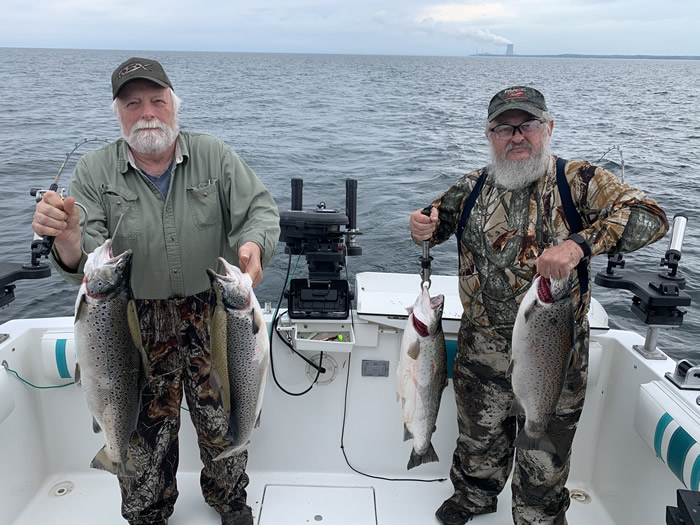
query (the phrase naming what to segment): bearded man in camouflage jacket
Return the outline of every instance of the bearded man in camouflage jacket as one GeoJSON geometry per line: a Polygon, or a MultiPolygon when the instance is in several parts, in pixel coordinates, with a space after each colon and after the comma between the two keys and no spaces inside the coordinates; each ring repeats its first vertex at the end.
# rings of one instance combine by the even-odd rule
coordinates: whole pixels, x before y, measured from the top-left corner
{"type": "Polygon", "coordinates": [[[410,217],[411,234],[417,244],[428,239],[433,246],[458,233],[459,259],[459,292],[463,307],[453,378],[458,410],[459,435],[450,473],[455,492],[435,513],[443,525],[462,525],[475,515],[496,512],[497,498],[514,466],[512,484],[512,509],[514,524],[565,524],[570,495],[565,487],[569,471],[571,446],[583,405],[587,380],[589,328],[586,316],[590,302],[590,256],[615,252],[631,252],[662,238],[669,228],[666,216],[656,203],[640,190],[621,183],[612,173],[584,161],[572,160],[562,166],[574,208],[581,221],[581,232],[570,226],[557,183],[556,157],[550,153],[549,143],[553,127],[542,93],[530,87],[518,86],[498,92],[489,103],[486,133],[491,149],[491,165],[466,174],[433,202],[430,217],[417,210],[410,217]],[[506,372],[510,361],[512,332],[518,308],[536,272],[546,278],[574,277],[572,293],[576,321],[574,352],[566,382],[547,431],[560,455],[537,450],[513,449],[517,426],[516,417],[510,415],[514,392],[506,372]],[[465,223],[461,220],[464,208],[475,187],[477,197],[465,223]]]}

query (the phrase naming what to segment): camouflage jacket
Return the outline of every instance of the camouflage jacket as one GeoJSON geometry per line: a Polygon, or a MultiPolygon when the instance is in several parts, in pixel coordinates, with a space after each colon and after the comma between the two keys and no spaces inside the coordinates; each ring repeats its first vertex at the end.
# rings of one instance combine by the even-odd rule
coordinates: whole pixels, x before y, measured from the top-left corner
{"type": "MultiPolygon", "coordinates": [[[[494,184],[489,175],[465,225],[460,245],[459,291],[467,322],[508,332],[512,329],[519,305],[533,278],[534,260],[547,248],[565,241],[571,235],[556,182],[555,159],[554,155],[549,169],[542,177],[525,188],[511,191],[494,184]]],[[[662,238],[668,230],[668,219],[656,202],[637,189],[621,183],[612,173],[583,161],[568,161],[565,171],[574,204],[582,220],[584,230],[578,233],[589,243],[592,256],[616,251],[630,252],[662,238]]],[[[456,232],[464,204],[477,180],[486,168],[481,168],[463,176],[432,204],[438,208],[439,218],[431,245],[442,243],[456,232]]],[[[580,319],[587,313],[590,301],[590,290],[581,298],[578,276],[574,276],[573,302],[576,308],[576,318],[580,319]]]]}

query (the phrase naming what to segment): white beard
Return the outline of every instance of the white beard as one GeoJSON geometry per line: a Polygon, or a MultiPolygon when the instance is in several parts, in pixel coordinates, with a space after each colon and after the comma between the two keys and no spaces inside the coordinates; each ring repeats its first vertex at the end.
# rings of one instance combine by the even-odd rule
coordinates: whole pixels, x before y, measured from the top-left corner
{"type": "Polygon", "coordinates": [[[538,179],[549,169],[551,160],[551,153],[549,145],[550,136],[547,132],[543,137],[540,152],[534,152],[529,142],[523,142],[519,145],[530,149],[531,155],[528,159],[511,161],[506,159],[505,154],[514,146],[510,143],[503,156],[498,155],[490,141],[491,155],[491,163],[488,168],[489,174],[495,183],[509,190],[514,190],[526,187],[534,181],[538,179]]]}
{"type": "Polygon", "coordinates": [[[172,127],[169,127],[161,121],[157,119],[147,120],[142,119],[135,123],[133,127],[128,132],[122,127],[122,136],[130,147],[137,152],[143,154],[157,155],[166,152],[174,143],[177,138],[179,131],[177,120],[172,127]],[[144,128],[154,128],[158,129],[149,129],[145,130],[144,128]]]}

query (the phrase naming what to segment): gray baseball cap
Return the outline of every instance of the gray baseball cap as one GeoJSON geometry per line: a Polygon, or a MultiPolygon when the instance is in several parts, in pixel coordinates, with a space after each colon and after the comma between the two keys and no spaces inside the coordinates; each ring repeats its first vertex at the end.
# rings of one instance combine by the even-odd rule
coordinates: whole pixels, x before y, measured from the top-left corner
{"type": "Polygon", "coordinates": [[[161,86],[173,89],[172,85],[168,77],[160,63],[155,60],[151,59],[132,57],[121,64],[113,71],[111,82],[112,80],[113,99],[117,97],[119,92],[124,85],[133,80],[138,79],[144,79],[149,80],[161,86]]]}
{"type": "Polygon", "coordinates": [[[488,121],[491,121],[504,112],[513,109],[523,110],[540,119],[544,113],[548,111],[545,102],[544,96],[537,90],[533,88],[525,86],[516,86],[505,89],[496,94],[490,101],[488,109],[488,121]]]}

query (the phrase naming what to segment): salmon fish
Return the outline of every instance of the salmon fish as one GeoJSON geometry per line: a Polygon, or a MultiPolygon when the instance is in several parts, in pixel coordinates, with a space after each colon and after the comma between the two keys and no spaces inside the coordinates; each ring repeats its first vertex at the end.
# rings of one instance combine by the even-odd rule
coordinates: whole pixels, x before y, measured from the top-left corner
{"type": "Polygon", "coordinates": [[[217,299],[212,321],[211,334],[212,374],[213,390],[220,392],[229,421],[229,432],[227,437],[232,444],[214,459],[219,459],[240,453],[248,447],[253,429],[259,422],[270,357],[268,333],[259,303],[254,293],[250,276],[221,258],[217,261],[223,266],[225,273],[221,275],[207,269],[217,299]]]}
{"type": "Polygon", "coordinates": [[[401,400],[402,414],[404,425],[404,442],[413,438],[413,446],[407,467],[410,469],[422,464],[439,460],[431,441],[434,432],[443,390],[448,385],[445,339],[441,321],[444,304],[444,295],[439,295],[431,298],[428,289],[424,287],[414,305],[408,308],[409,316],[402,336],[397,374],[397,399],[401,400]]]}
{"type": "Polygon", "coordinates": [[[511,408],[511,415],[525,414],[525,422],[515,439],[515,446],[523,449],[544,451],[559,455],[551,438],[547,433],[547,427],[563,390],[569,365],[573,355],[575,326],[574,311],[571,296],[571,283],[569,279],[548,279],[537,275],[519,307],[512,335],[512,355],[507,374],[511,376],[512,385],[515,398],[511,408]]]}
{"type": "Polygon", "coordinates": [[[136,469],[128,451],[129,444],[136,427],[140,405],[140,394],[148,364],[141,343],[140,332],[129,281],[132,253],[130,249],[115,257],[112,253],[112,240],[108,239],[88,256],[84,269],[84,279],[79,291],[75,307],[74,331],[77,359],[75,379],[82,387],[89,410],[93,416],[93,430],[104,434],[105,444],[92,461],[91,467],[126,476],[136,476],[136,469]]]}

